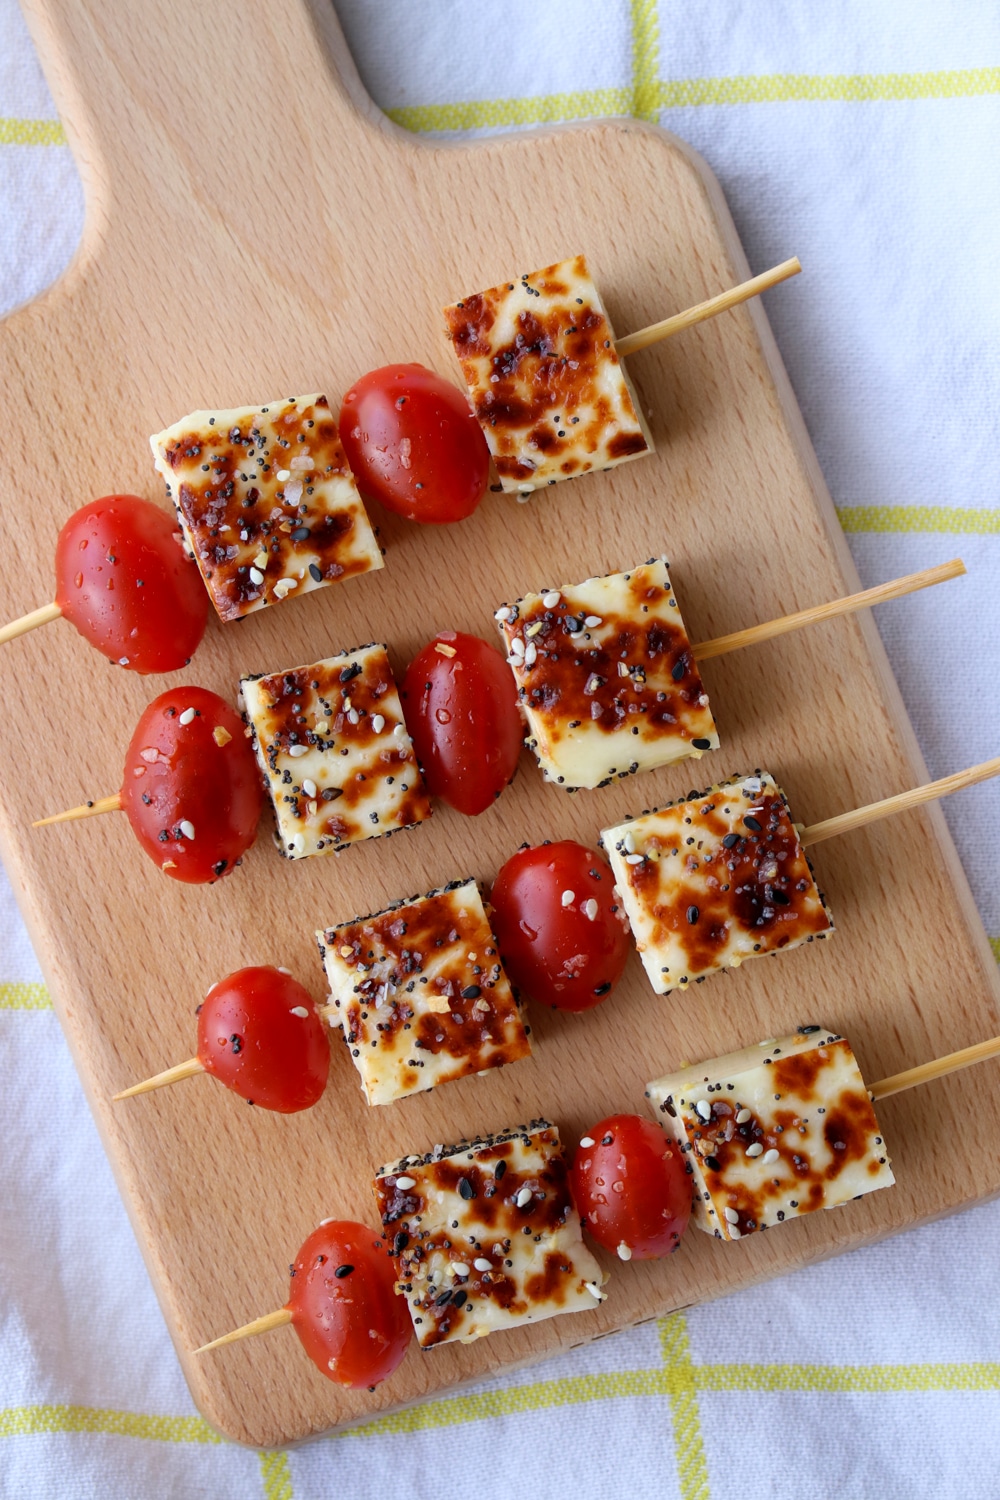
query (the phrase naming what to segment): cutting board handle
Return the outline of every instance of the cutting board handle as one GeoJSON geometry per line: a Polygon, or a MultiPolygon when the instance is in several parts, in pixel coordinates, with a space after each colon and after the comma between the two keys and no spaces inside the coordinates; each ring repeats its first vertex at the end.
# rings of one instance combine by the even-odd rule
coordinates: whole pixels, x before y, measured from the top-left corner
{"type": "Polygon", "coordinates": [[[25,16],[84,183],[87,205],[86,241],[92,250],[121,227],[146,236],[154,256],[156,240],[177,254],[208,203],[237,230],[241,223],[266,232],[268,215],[281,215],[283,181],[293,198],[297,153],[325,149],[340,156],[372,148],[372,138],[397,133],[371,102],[358,75],[330,0],[240,0],[240,4],[206,4],[204,0],[132,0],[120,7],[103,0],[22,0],[25,16]]]}

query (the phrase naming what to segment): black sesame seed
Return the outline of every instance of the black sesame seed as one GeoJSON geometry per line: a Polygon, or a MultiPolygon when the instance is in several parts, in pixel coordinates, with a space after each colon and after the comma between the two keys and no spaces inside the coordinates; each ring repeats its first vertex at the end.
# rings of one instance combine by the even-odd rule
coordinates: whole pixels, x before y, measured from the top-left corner
{"type": "Polygon", "coordinates": [[[739,835],[735,833],[729,833],[723,838],[722,843],[724,849],[732,849],[739,841],[739,835]]]}
{"type": "Polygon", "coordinates": [[[460,1178],[458,1184],[458,1190],[461,1197],[466,1201],[470,1201],[475,1198],[476,1194],[473,1184],[466,1178],[460,1178]]]}
{"type": "Polygon", "coordinates": [[[693,739],[692,744],[693,748],[701,750],[709,750],[711,747],[711,741],[706,738],[693,739]]]}
{"type": "Polygon", "coordinates": [[[686,917],[689,924],[693,925],[697,923],[700,914],[699,909],[696,905],[692,904],[687,908],[686,917]]]}
{"type": "Polygon", "coordinates": [[[350,1264],[343,1264],[337,1267],[334,1274],[338,1279],[342,1279],[351,1274],[354,1270],[354,1266],[350,1264]]]}
{"type": "Polygon", "coordinates": [[[479,997],[481,993],[481,987],[477,984],[472,984],[466,987],[460,992],[463,999],[475,999],[479,997]]]}
{"type": "Polygon", "coordinates": [[[762,826],[757,818],[750,814],[745,814],[743,820],[748,827],[755,831],[762,831],[762,826]]]}

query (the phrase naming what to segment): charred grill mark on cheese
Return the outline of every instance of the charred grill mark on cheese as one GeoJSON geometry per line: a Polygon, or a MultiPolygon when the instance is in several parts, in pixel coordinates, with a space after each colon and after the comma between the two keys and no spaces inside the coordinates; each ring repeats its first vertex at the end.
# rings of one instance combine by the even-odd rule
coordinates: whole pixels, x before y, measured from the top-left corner
{"type": "Polygon", "coordinates": [[[445,310],[447,327],[504,487],[535,486],[614,463],[648,450],[649,445],[622,373],[610,328],[582,256],[473,295],[445,310]]]}
{"type": "Polygon", "coordinates": [[[325,397],[310,401],[277,402],[256,412],[240,414],[240,420],[225,431],[200,412],[186,421],[205,418],[187,429],[181,424],[154,440],[190,553],[195,557],[220,618],[230,621],[262,606],[381,566],[381,559],[325,397]]]}

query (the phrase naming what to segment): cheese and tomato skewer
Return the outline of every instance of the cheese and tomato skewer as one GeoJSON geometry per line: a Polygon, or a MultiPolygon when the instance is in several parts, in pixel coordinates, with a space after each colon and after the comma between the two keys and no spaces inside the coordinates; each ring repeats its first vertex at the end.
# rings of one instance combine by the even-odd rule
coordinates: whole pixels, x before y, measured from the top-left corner
{"type": "Polygon", "coordinates": [[[794,824],[785,795],[769,773],[761,771],[727,781],[662,808],[604,830],[601,836],[644,968],[656,994],[685,989],[726,968],[735,968],[748,959],[788,950],[830,935],[835,929],[804,853],[806,847],[937,799],[1000,774],[1000,756],[966,770],[807,827],[794,824]]]}
{"type": "Polygon", "coordinates": [[[239,715],[216,694],[199,687],[178,687],[160,695],[147,706],[139,720],[127,750],[121,792],[35,822],[36,827],[123,809],[141,846],[165,874],[184,883],[209,883],[232,871],[254,840],[264,801],[260,775],[239,715]]]}
{"type": "Polygon", "coordinates": [[[198,1010],[198,1044],[196,1056],[112,1096],[116,1101],[163,1087],[200,1073],[208,1073],[251,1104],[282,1113],[297,1112],[315,1105],[326,1087],[330,1062],[330,1050],[326,1030],[309,992],[285,970],[267,965],[240,969],[212,985],[198,1010]]]}
{"type": "Polygon", "coordinates": [[[113,495],[90,502],[70,516],[59,533],[56,546],[56,600],[0,628],[0,644],[63,616],[113,664],[144,674],[174,671],[187,664],[201,640],[207,620],[207,601],[196,572],[177,545],[176,528],[170,516],[159,507],[136,495],[113,495]]]}

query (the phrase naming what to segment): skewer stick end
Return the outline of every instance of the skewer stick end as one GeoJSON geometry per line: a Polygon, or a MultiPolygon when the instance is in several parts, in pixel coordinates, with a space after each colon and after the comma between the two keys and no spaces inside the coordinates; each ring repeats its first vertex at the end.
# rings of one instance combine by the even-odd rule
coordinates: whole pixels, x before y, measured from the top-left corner
{"type": "Polygon", "coordinates": [[[76,820],[122,809],[121,792],[91,801],[82,805],[32,822],[31,827],[38,828],[62,822],[76,820]]]}
{"type": "Polygon", "coordinates": [[[205,1071],[204,1065],[198,1057],[194,1057],[113,1095],[113,1100],[117,1101],[157,1089],[164,1086],[177,1082],[205,1071]]]}
{"type": "Polygon", "coordinates": [[[192,1351],[196,1356],[227,1344],[268,1331],[291,1322],[293,1318],[291,1310],[286,1306],[256,1319],[192,1351]]]}

